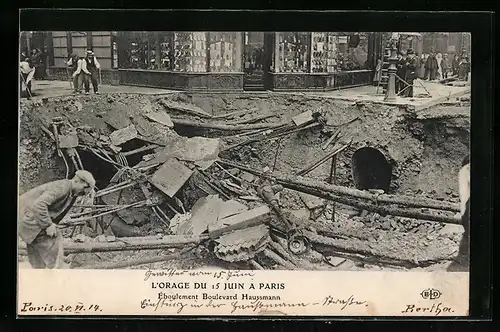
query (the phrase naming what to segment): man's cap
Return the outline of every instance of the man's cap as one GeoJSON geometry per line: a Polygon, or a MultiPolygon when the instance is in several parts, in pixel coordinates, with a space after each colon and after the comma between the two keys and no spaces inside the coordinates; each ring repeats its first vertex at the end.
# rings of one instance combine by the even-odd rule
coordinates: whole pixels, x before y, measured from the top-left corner
{"type": "Polygon", "coordinates": [[[91,188],[96,189],[97,189],[95,185],[96,183],[96,182],[93,176],[90,172],[83,170],[77,170],[75,174],[75,178],[77,178],[83,181],[88,184],[91,188]]]}
{"type": "Polygon", "coordinates": [[[87,50],[86,54],[87,53],[88,55],[92,55],[95,53],[91,50],[87,50]]]}
{"type": "Polygon", "coordinates": [[[408,49],[407,52],[407,54],[414,54],[414,51],[412,49],[408,49]]]}

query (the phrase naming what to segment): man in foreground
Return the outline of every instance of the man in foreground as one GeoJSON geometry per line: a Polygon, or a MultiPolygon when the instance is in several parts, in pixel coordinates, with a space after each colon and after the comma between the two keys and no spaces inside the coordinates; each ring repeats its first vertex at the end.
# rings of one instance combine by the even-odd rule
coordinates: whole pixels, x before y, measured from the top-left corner
{"type": "Polygon", "coordinates": [[[31,83],[35,73],[35,68],[32,64],[30,59],[29,58],[25,58],[20,63],[21,85],[21,86],[20,92],[22,92],[22,87],[24,86],[26,90],[27,98],[30,99],[32,95],[31,83]]]}
{"type": "Polygon", "coordinates": [[[63,251],[62,235],[57,226],[74,204],[77,197],[85,195],[91,188],[95,188],[95,180],[92,174],[87,171],[79,170],[71,180],[66,179],[53,181],[34,188],[23,194],[19,199],[19,212],[18,227],[19,235],[26,244],[27,248],[28,259],[32,267],[36,269],[56,269],[65,267],[63,251]]]}
{"type": "Polygon", "coordinates": [[[467,155],[462,162],[458,178],[459,186],[460,208],[461,222],[464,228],[464,232],[459,247],[458,255],[448,267],[447,271],[467,271],[469,264],[470,236],[470,156],[467,155]]]}

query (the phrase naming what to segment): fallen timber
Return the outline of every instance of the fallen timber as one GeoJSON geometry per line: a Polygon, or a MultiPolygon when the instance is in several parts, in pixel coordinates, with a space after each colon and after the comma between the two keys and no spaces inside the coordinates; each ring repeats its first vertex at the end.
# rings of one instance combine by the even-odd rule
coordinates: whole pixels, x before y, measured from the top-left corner
{"type": "Polygon", "coordinates": [[[89,267],[84,267],[84,268],[99,269],[116,269],[129,267],[155,263],[164,261],[177,259],[181,257],[182,255],[188,253],[198,246],[192,246],[175,253],[164,255],[158,256],[148,257],[137,259],[108,263],[89,267]]]}
{"type": "Polygon", "coordinates": [[[456,224],[460,223],[460,219],[455,217],[429,214],[417,211],[411,211],[390,207],[381,206],[376,204],[384,204],[401,205],[407,207],[436,209],[437,210],[458,212],[460,210],[459,205],[454,203],[424,198],[418,198],[410,196],[381,194],[377,195],[352,188],[348,188],[294,175],[289,175],[278,172],[263,172],[226,160],[220,160],[219,163],[230,167],[234,167],[255,175],[273,180],[282,185],[286,188],[310,194],[316,196],[348,205],[360,207],[368,211],[405,217],[456,224]],[[369,202],[360,202],[359,199],[365,200],[369,202]],[[346,195],[351,198],[345,198],[346,195]]]}
{"type": "Polygon", "coordinates": [[[268,129],[277,128],[287,124],[285,123],[274,123],[252,124],[229,125],[214,123],[210,123],[204,122],[202,123],[183,119],[175,118],[171,118],[172,122],[176,125],[181,125],[194,127],[208,129],[213,129],[229,131],[239,131],[248,130],[261,129],[265,128],[268,129]]]}
{"type": "MultiPolygon", "coordinates": [[[[173,235],[165,236],[161,239],[138,240],[138,238],[131,240],[124,238],[116,238],[116,241],[112,242],[83,242],[85,243],[69,242],[65,241],[63,245],[65,254],[88,253],[120,251],[137,250],[150,250],[172,248],[181,248],[191,244],[199,244],[206,240],[209,237],[203,236],[195,236],[173,235]]],[[[19,249],[23,248],[21,245],[19,249]]]]}

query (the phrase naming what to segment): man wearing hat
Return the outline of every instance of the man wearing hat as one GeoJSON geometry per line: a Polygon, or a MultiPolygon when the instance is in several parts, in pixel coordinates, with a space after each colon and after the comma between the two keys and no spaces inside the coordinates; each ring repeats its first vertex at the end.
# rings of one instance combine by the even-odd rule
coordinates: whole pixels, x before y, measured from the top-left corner
{"type": "MultiPolygon", "coordinates": [[[[82,79],[85,89],[85,93],[89,95],[90,85],[91,81],[95,95],[99,93],[98,89],[98,85],[100,65],[95,56],[93,51],[89,50],[86,52],[86,56],[81,63],[81,71],[83,71],[82,76],[81,74],[82,79]]],[[[81,72],[77,70],[79,74],[81,72]]]]}
{"type": "Polygon", "coordinates": [[[64,268],[62,235],[57,227],[57,225],[65,216],[74,204],[77,197],[85,195],[91,189],[96,189],[94,176],[89,172],[82,170],[78,170],[73,178],[53,181],[42,185],[32,189],[20,196],[19,201],[19,210],[18,227],[19,235],[26,244],[28,257],[31,266],[36,269],[45,269],[64,268]]]}
{"type": "Polygon", "coordinates": [[[415,79],[418,78],[418,73],[419,61],[417,57],[412,49],[408,49],[407,51],[406,64],[406,79],[405,77],[406,82],[409,86],[408,87],[404,92],[404,96],[409,97],[413,97],[413,84],[415,79]]]}

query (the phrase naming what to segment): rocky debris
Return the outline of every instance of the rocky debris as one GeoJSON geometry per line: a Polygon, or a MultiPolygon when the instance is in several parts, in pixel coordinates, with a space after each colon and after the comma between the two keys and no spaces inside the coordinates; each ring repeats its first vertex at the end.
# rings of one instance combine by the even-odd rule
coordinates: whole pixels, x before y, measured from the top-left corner
{"type": "Polygon", "coordinates": [[[299,193],[299,195],[302,200],[308,209],[313,210],[319,207],[321,207],[325,204],[324,200],[315,196],[303,193],[299,193]]]}
{"type": "Polygon", "coordinates": [[[268,206],[263,205],[256,208],[222,219],[218,220],[214,225],[209,225],[208,230],[211,238],[216,238],[223,233],[238,229],[240,229],[262,224],[267,221],[270,215],[270,210],[268,206]]]}
{"type": "Polygon", "coordinates": [[[123,144],[133,139],[137,138],[138,132],[133,124],[128,126],[122,129],[117,130],[112,133],[109,138],[111,142],[114,146],[118,146],[123,144]]]}
{"type": "Polygon", "coordinates": [[[146,117],[153,121],[155,121],[169,128],[173,128],[175,126],[174,125],[170,117],[167,113],[163,112],[156,111],[154,112],[152,111],[145,114],[146,117]]]}
{"type": "Polygon", "coordinates": [[[215,240],[216,245],[214,249],[214,253],[218,258],[228,262],[247,261],[255,257],[258,253],[263,251],[266,247],[270,240],[270,235],[268,227],[264,225],[255,226],[233,231],[225,234],[216,239],[215,240]]]}
{"type": "Polygon", "coordinates": [[[194,105],[185,103],[182,103],[170,100],[165,99],[161,99],[160,101],[159,99],[159,104],[163,106],[167,109],[172,110],[188,113],[189,114],[198,116],[204,118],[210,118],[213,116],[202,109],[194,105]]]}
{"type": "Polygon", "coordinates": [[[186,138],[181,137],[180,138],[172,140],[162,149],[155,153],[153,158],[147,161],[141,162],[139,166],[146,166],[163,163],[170,158],[178,158],[179,160],[192,161],[210,161],[214,160],[218,157],[220,140],[201,137],[186,138]]]}
{"type": "Polygon", "coordinates": [[[209,195],[198,200],[190,211],[191,217],[186,221],[177,226],[176,234],[195,235],[199,235],[205,232],[213,225],[217,222],[223,201],[216,195],[209,195]]]}
{"type": "Polygon", "coordinates": [[[153,175],[149,181],[157,188],[170,197],[173,197],[177,192],[189,179],[194,172],[189,168],[175,158],[171,158],[166,161],[163,164],[153,175]]]}
{"type": "Polygon", "coordinates": [[[337,267],[346,262],[346,259],[344,258],[337,257],[331,256],[327,256],[329,257],[325,257],[326,261],[331,265],[335,267],[337,267]]]}
{"type": "Polygon", "coordinates": [[[295,124],[297,126],[298,126],[314,121],[313,114],[313,112],[311,111],[307,111],[305,112],[293,117],[292,120],[295,124]]]}
{"type": "Polygon", "coordinates": [[[248,209],[247,205],[246,205],[234,200],[228,200],[230,201],[225,201],[221,204],[218,217],[217,220],[220,220],[237,214],[248,210],[248,209]]]}
{"type": "MultiPolygon", "coordinates": [[[[66,115],[69,122],[76,127],[77,137],[62,137],[63,148],[81,145],[102,149],[112,158],[122,151],[120,145],[132,140],[152,143],[154,153],[143,157],[144,161],[136,165],[150,180],[156,176],[164,184],[142,193],[135,188],[129,188],[102,197],[103,203],[110,205],[134,203],[147,197],[155,204],[172,204],[165,217],[154,215],[150,206],[120,211],[93,222],[93,229],[98,229],[98,224],[111,225],[103,235],[98,232],[87,233],[103,243],[118,242],[123,238],[153,233],[157,241],[172,233],[209,234],[216,247],[210,254],[229,262],[254,260],[260,267],[270,267],[264,256],[277,257],[279,265],[291,267],[312,263],[331,269],[316,246],[300,258],[286,255],[275,243],[287,247],[274,238],[272,244],[267,237],[274,229],[269,230],[265,224],[272,224],[278,218],[269,211],[256,216],[254,211],[262,208],[262,200],[256,195],[255,182],[260,176],[231,167],[224,173],[214,164],[219,154],[219,145],[232,138],[182,137],[172,130],[174,119],[169,115],[182,113],[191,117],[192,122],[208,119],[222,121],[231,117],[236,119],[226,122],[235,125],[264,120],[277,115],[293,128],[314,120],[313,113],[287,101],[293,108],[292,112],[282,105],[257,107],[263,114],[235,118],[249,110],[260,98],[243,98],[246,110],[237,114],[212,117],[210,113],[188,103],[189,98],[171,100],[167,98],[151,99],[129,99],[115,95],[106,97],[107,105],[103,108],[98,107],[98,98],[90,98],[83,104],[70,99],[55,102],[54,115],[66,115]],[[115,129],[114,135],[130,127],[135,127],[137,136],[118,144],[108,125],[115,129]],[[171,167],[167,164],[173,159],[185,167],[171,167]],[[179,211],[179,198],[189,211],[179,211]],[[307,262],[297,263],[305,257],[307,262]]],[[[331,217],[332,210],[325,200],[309,194],[298,194],[287,189],[277,197],[279,205],[313,236],[327,236],[331,241],[332,252],[325,251],[326,256],[337,257],[340,269],[375,269],[377,262],[359,263],[363,259],[372,258],[383,263],[385,258],[420,262],[432,259],[448,259],[446,255],[455,250],[462,233],[460,226],[396,217],[365,211],[358,217],[360,208],[347,215],[337,203],[334,222],[331,217]],[[309,210],[319,210],[318,222],[309,219],[309,210]],[[364,253],[349,256],[347,251],[364,253]]],[[[413,128],[416,135],[410,139],[403,137],[400,126],[406,125],[407,117],[397,115],[396,109],[380,113],[366,105],[359,108],[348,107],[328,116],[328,123],[336,125],[316,131],[306,131],[285,137],[277,148],[268,142],[256,142],[249,146],[231,152],[231,156],[261,170],[265,165],[292,175],[304,166],[304,160],[319,160],[324,152],[318,151],[327,139],[320,136],[326,132],[336,132],[337,123],[348,123],[353,117],[366,126],[380,126],[383,130],[373,138],[374,143],[392,140],[395,131],[402,139],[402,146],[411,147],[411,153],[405,154],[383,144],[398,166],[394,173],[394,189],[402,182],[408,180],[408,175],[423,177],[430,167],[422,162],[423,147],[415,140],[428,140],[433,134],[428,130],[437,116],[448,121],[447,115],[420,112],[413,128]],[[375,116],[394,123],[394,128],[370,118],[375,116]]],[[[359,144],[339,155],[338,183],[346,187],[352,186],[350,156],[359,144]]],[[[426,195],[443,201],[452,197],[457,202],[455,191],[451,187],[426,195]]],[[[26,155],[36,150],[41,144],[30,139],[21,141],[21,151],[26,155]]],[[[359,141],[369,140],[363,130],[353,126],[348,133],[359,141]]],[[[320,167],[308,175],[312,180],[325,179],[327,170],[320,167]]],[[[308,100],[307,109],[318,109],[326,100],[308,100]]],[[[455,128],[444,126],[441,131],[446,137],[456,135],[455,128]]],[[[251,136],[246,130],[233,136],[244,138],[262,134],[262,130],[251,136]]],[[[228,108],[209,103],[210,112],[228,108]]],[[[409,196],[425,194],[427,188],[420,192],[410,191],[409,196]]],[[[42,115],[43,123],[50,123],[51,116],[42,115]]],[[[203,129],[209,137],[217,134],[203,129]]],[[[306,97],[297,98],[294,102],[302,102],[306,97]]],[[[49,99],[41,107],[53,104],[49,99]]],[[[465,109],[458,118],[466,118],[465,109]]],[[[428,208],[420,212],[432,213],[428,208]]],[[[280,133],[280,128],[269,132],[280,133]]],[[[451,151],[459,155],[460,149],[451,151]]],[[[24,132],[31,131],[24,126],[24,132]]]]}

